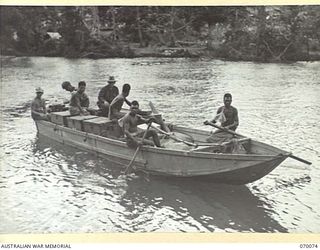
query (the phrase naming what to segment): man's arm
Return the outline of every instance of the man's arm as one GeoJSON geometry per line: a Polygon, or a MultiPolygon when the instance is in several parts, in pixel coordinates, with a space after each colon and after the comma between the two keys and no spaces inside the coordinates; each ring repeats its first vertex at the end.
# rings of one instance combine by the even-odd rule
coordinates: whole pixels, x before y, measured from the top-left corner
{"type": "Polygon", "coordinates": [[[84,107],[88,108],[90,103],[89,98],[86,94],[83,95],[85,95],[83,103],[83,107],[84,107]]]}
{"type": "Polygon", "coordinates": [[[103,87],[99,92],[98,97],[98,101],[101,102],[105,102],[106,101],[105,98],[105,90],[106,92],[105,87],[103,87]]]}
{"type": "Polygon", "coordinates": [[[126,99],[128,98],[124,98],[124,100],[128,106],[131,106],[132,105],[130,101],[128,100],[126,99]]]}
{"type": "Polygon", "coordinates": [[[148,119],[143,118],[141,115],[137,115],[138,119],[138,125],[145,123],[147,123],[147,124],[152,122],[156,123],[156,119],[153,117],[151,117],[148,119]]]}
{"type": "Polygon", "coordinates": [[[138,118],[138,125],[145,123],[148,123],[149,119],[146,119],[144,118],[140,115],[136,115],[138,118]]]}
{"type": "Polygon", "coordinates": [[[223,111],[223,107],[219,107],[217,111],[216,115],[211,121],[211,123],[216,123],[219,117],[221,112],[223,111]]]}
{"type": "Polygon", "coordinates": [[[110,104],[110,109],[112,109],[116,104],[117,103],[122,99],[120,98],[122,97],[118,96],[114,99],[113,100],[110,104]]]}
{"type": "Polygon", "coordinates": [[[121,97],[119,96],[117,96],[111,103],[109,107],[109,112],[108,117],[110,118],[113,114],[113,110],[115,106],[116,108],[117,103],[121,101],[121,97]]]}

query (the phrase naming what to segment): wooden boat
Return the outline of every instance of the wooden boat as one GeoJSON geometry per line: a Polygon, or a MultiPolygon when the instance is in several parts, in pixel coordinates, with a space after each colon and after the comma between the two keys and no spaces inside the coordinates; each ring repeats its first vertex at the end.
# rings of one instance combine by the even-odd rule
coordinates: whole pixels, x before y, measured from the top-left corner
{"type": "MultiPolygon", "coordinates": [[[[192,146],[188,149],[164,148],[159,148],[147,146],[142,147],[134,161],[134,170],[141,171],[154,175],[171,177],[190,178],[194,178],[209,181],[230,184],[244,184],[256,181],[269,173],[288,157],[292,154],[285,151],[267,144],[254,140],[247,140],[244,144],[247,153],[236,154],[228,153],[218,153],[214,151],[215,145],[200,146],[196,148],[192,146]]],[[[39,134],[64,144],[89,151],[113,161],[118,162],[120,166],[125,167],[132,160],[135,150],[128,147],[124,139],[118,138],[110,138],[82,131],[78,128],[72,128],[46,121],[40,120],[36,122],[37,129],[39,134]]],[[[194,143],[198,143],[205,142],[206,137],[210,136],[210,132],[206,131],[178,126],[173,126],[172,131],[188,135],[194,139],[194,143]]]]}

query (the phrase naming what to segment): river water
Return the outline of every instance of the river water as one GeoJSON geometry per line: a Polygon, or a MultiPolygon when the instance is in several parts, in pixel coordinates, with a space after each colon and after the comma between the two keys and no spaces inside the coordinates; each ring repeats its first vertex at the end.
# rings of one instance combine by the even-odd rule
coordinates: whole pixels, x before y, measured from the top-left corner
{"type": "Polygon", "coordinates": [[[320,141],[319,137],[320,109],[320,62],[300,62],[292,64],[260,64],[248,62],[228,62],[217,60],[142,58],[134,59],[104,59],[98,60],[80,59],[13,57],[2,57],[1,62],[1,123],[0,214],[0,233],[123,232],[273,232],[320,233],[320,141]],[[40,85],[45,91],[43,97],[51,102],[59,101],[68,96],[61,88],[61,83],[67,79],[75,85],[81,80],[87,81],[87,92],[94,108],[99,89],[104,85],[109,75],[115,75],[120,90],[123,83],[131,83],[132,89],[129,100],[138,99],[143,109],[148,109],[148,101],[152,101],[167,121],[186,126],[211,130],[202,124],[204,120],[211,119],[222,102],[223,93],[230,91],[233,95],[233,105],[238,108],[240,121],[238,132],[289,151],[312,162],[311,167],[289,158],[267,176],[251,184],[240,186],[231,186],[197,182],[190,180],[181,181],[159,178],[148,179],[144,176],[133,176],[127,179],[121,177],[121,170],[118,165],[96,157],[86,152],[42,138],[38,138],[35,125],[30,117],[30,104],[35,95],[34,89],[40,85]]]}

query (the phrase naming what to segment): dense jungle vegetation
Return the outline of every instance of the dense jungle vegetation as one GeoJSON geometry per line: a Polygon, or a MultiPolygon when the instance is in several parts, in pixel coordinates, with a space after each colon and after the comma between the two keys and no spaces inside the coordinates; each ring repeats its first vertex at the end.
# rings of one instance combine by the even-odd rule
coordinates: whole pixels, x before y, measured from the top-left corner
{"type": "Polygon", "coordinates": [[[180,57],[202,57],[223,58],[229,60],[244,60],[268,62],[286,62],[302,60],[320,60],[320,5],[302,5],[300,6],[214,6],[189,7],[127,6],[49,6],[2,6],[0,14],[1,19],[0,28],[1,54],[19,56],[60,56],[72,58],[99,58],[122,57],[155,56],[180,57]]]}

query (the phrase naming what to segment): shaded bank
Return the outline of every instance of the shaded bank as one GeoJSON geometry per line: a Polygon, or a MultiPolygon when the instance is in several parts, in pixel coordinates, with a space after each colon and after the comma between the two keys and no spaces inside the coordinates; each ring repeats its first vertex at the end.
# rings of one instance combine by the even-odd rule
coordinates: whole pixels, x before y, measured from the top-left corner
{"type": "Polygon", "coordinates": [[[219,58],[234,61],[285,62],[320,60],[320,5],[302,5],[300,6],[200,6],[196,7],[178,6],[44,6],[1,6],[0,11],[0,42],[1,54],[17,56],[57,56],[69,58],[108,58],[157,57],[200,57],[219,58]]]}
{"type": "Polygon", "coordinates": [[[229,61],[244,61],[282,63],[288,62],[289,63],[297,61],[320,61],[320,51],[314,51],[307,54],[293,55],[293,59],[287,59],[271,58],[265,59],[257,58],[251,54],[245,54],[235,51],[233,54],[234,49],[224,49],[224,51],[217,51],[199,47],[187,47],[183,48],[177,47],[146,47],[144,48],[136,47],[134,43],[130,45],[122,46],[106,46],[103,48],[98,48],[90,50],[78,51],[70,50],[67,52],[62,52],[59,50],[53,50],[45,52],[35,53],[18,51],[11,48],[1,48],[1,55],[10,56],[39,56],[54,57],[77,58],[88,58],[92,59],[111,58],[129,58],[148,57],[171,58],[200,58],[223,59],[229,61]]]}

